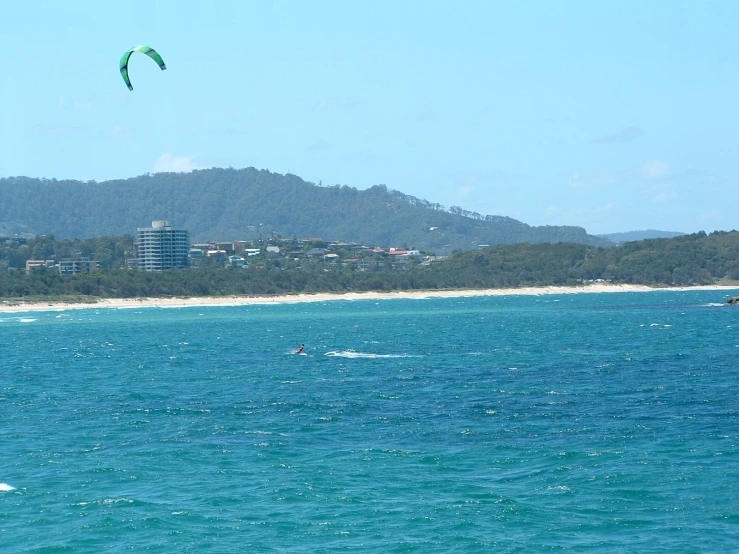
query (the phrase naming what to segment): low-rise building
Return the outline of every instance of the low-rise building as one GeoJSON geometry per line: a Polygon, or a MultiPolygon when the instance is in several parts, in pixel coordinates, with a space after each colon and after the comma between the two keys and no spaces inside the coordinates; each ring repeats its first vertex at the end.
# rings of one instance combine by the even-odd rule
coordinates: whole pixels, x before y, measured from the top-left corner
{"type": "Polygon", "coordinates": [[[394,259],[405,259],[422,256],[419,250],[403,250],[391,249],[389,255],[394,259]]]}
{"type": "Polygon", "coordinates": [[[247,263],[245,259],[240,256],[232,255],[228,257],[228,262],[229,266],[239,268],[243,268],[247,267],[247,263]]]}
{"type": "Polygon", "coordinates": [[[324,255],[326,251],[326,249],[322,248],[311,248],[306,254],[308,258],[310,258],[319,257],[324,255]]]}
{"type": "Polygon", "coordinates": [[[25,266],[26,271],[29,272],[34,269],[47,267],[53,267],[55,263],[54,260],[27,260],[25,266]]]}
{"type": "Polygon", "coordinates": [[[80,273],[89,273],[99,269],[99,262],[85,257],[79,258],[63,258],[59,263],[59,271],[61,275],[70,275],[80,273]]]}

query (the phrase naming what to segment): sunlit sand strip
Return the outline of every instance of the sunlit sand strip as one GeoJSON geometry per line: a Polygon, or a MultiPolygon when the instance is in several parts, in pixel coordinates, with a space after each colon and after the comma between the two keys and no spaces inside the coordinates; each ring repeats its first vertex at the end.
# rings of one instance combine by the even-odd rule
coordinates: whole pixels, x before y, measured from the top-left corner
{"type": "MultiPolygon", "coordinates": [[[[679,291],[697,290],[730,291],[738,291],[739,287],[714,285],[705,286],[658,288],[639,285],[590,284],[585,286],[570,287],[562,286],[509,288],[503,289],[426,291],[368,292],[300,294],[271,296],[246,296],[167,298],[101,299],[95,303],[25,303],[13,304],[7,301],[0,300],[0,312],[59,311],[73,309],[136,308],[209,306],[239,306],[243,305],[309,302],[321,302],[337,300],[367,300],[441,298],[484,296],[535,295],[560,294],[631,292],[644,292],[660,290],[679,291]]],[[[725,301],[725,294],[717,295],[717,302],[725,301]]]]}

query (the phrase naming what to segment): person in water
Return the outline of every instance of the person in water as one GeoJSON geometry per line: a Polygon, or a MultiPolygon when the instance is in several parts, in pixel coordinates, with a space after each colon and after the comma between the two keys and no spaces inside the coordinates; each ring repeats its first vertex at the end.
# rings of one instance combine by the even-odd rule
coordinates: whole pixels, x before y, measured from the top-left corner
{"type": "Polygon", "coordinates": [[[295,354],[299,354],[303,352],[304,347],[304,343],[303,345],[302,343],[296,351],[295,354]]]}

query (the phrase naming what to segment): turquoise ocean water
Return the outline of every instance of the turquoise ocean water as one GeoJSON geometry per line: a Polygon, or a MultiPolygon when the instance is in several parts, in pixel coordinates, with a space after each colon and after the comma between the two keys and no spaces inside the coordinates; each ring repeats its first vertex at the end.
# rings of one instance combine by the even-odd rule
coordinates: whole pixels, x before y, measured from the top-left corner
{"type": "Polygon", "coordinates": [[[616,552],[739,552],[739,308],[720,305],[729,294],[725,291],[658,292],[640,293],[375,300],[207,308],[89,309],[0,315],[0,551],[5,552],[616,552]],[[306,343],[306,357],[290,354],[299,343],[306,343]]]}

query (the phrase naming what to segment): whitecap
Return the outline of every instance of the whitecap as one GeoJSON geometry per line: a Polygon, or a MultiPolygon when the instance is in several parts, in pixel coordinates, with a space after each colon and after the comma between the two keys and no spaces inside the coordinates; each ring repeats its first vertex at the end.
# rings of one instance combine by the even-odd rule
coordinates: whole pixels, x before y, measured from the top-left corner
{"type": "Polygon", "coordinates": [[[353,350],[346,350],[344,351],[331,351],[326,353],[325,355],[335,357],[350,358],[354,359],[359,358],[375,359],[384,358],[400,358],[415,357],[408,354],[378,354],[357,352],[353,350]]]}
{"type": "Polygon", "coordinates": [[[35,318],[21,318],[18,320],[22,323],[28,323],[37,321],[37,319],[35,318]]]}
{"type": "Polygon", "coordinates": [[[0,492],[9,492],[15,490],[16,490],[15,487],[5,483],[0,483],[0,492]]]}

